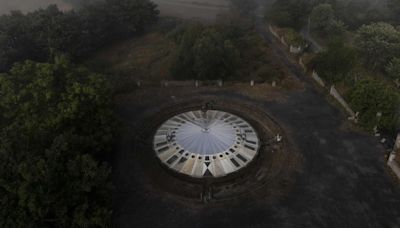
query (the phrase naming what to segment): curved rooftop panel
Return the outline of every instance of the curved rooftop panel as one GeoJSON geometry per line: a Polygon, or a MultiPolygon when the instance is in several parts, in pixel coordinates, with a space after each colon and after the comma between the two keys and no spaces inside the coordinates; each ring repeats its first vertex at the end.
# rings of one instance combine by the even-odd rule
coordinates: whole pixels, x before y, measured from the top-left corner
{"type": "Polygon", "coordinates": [[[210,177],[221,177],[237,171],[241,169],[251,162],[258,153],[259,143],[259,139],[255,130],[248,122],[233,114],[222,111],[215,110],[203,111],[198,110],[179,114],[169,119],[160,126],[154,137],[154,149],[158,158],[167,166],[174,171],[197,178],[210,177]]]}

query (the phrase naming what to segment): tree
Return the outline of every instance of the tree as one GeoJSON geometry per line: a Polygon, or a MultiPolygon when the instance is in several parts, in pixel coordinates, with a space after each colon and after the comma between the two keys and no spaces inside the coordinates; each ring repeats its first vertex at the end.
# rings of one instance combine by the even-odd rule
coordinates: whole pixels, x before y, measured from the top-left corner
{"type": "Polygon", "coordinates": [[[189,79],[209,80],[224,79],[233,76],[239,62],[240,54],[233,41],[228,37],[233,34],[226,30],[222,31],[218,30],[214,27],[204,27],[198,24],[196,24],[188,27],[180,38],[177,38],[179,45],[178,55],[172,69],[172,74],[179,79],[189,79]]]}
{"type": "MultiPolygon", "coordinates": [[[[99,163],[90,154],[80,154],[79,145],[73,143],[66,134],[56,137],[49,147],[39,150],[41,146],[25,137],[20,137],[7,145],[4,136],[0,140],[0,162],[1,166],[0,189],[0,227],[109,227],[111,216],[110,203],[111,185],[109,180],[110,170],[107,165],[99,163]]],[[[18,131],[20,136],[24,136],[24,131],[18,131]]]]}
{"type": "Polygon", "coordinates": [[[109,178],[110,170],[107,164],[96,160],[109,150],[112,142],[114,121],[110,101],[110,96],[104,76],[91,73],[87,69],[75,66],[62,57],[56,59],[55,63],[38,63],[30,61],[15,65],[8,74],[0,74],[0,220],[0,227],[107,227],[110,221],[111,213],[110,207],[111,203],[110,192],[112,187],[109,178]]]}
{"type": "Polygon", "coordinates": [[[306,22],[311,11],[316,4],[318,4],[318,1],[302,0],[278,0],[273,3],[271,8],[267,10],[266,14],[266,18],[271,20],[279,26],[287,27],[291,27],[296,29],[300,29],[306,22]]]}
{"type": "Polygon", "coordinates": [[[212,29],[204,31],[201,38],[196,41],[194,48],[195,58],[194,69],[197,75],[197,79],[203,80],[206,79],[225,79],[234,75],[235,70],[238,63],[239,56],[239,52],[230,40],[224,40],[220,33],[212,29]]]}
{"type": "Polygon", "coordinates": [[[105,1],[97,1],[94,3],[86,5],[76,11],[61,12],[55,5],[26,14],[19,12],[13,12],[9,15],[0,17],[0,72],[6,72],[11,68],[13,63],[30,59],[36,61],[45,62],[60,54],[67,54],[76,59],[84,57],[101,47],[111,42],[140,34],[150,25],[154,23],[157,19],[158,11],[155,4],[148,0],[109,0],[105,1]]]}
{"type": "Polygon", "coordinates": [[[337,40],[332,42],[328,45],[328,49],[324,52],[318,54],[313,61],[313,65],[320,76],[326,80],[331,83],[335,83],[344,80],[346,76],[350,73],[355,66],[357,62],[356,51],[351,48],[347,46],[340,40],[337,40]]]}
{"type": "Polygon", "coordinates": [[[400,32],[396,28],[389,24],[385,23],[375,23],[363,26],[357,31],[357,35],[356,44],[361,55],[364,59],[365,64],[369,67],[375,70],[382,70],[385,66],[392,58],[400,55],[400,32]]]}
{"type": "Polygon", "coordinates": [[[327,3],[323,3],[325,4],[321,4],[314,7],[311,13],[311,15],[312,27],[316,30],[320,32],[326,32],[326,30],[335,19],[334,11],[331,5],[327,3]]]}
{"type": "Polygon", "coordinates": [[[175,39],[178,44],[178,51],[177,56],[174,63],[171,68],[171,72],[173,76],[179,79],[196,78],[197,75],[193,67],[195,63],[195,54],[193,48],[197,40],[201,35],[203,31],[204,27],[200,24],[193,24],[183,29],[180,34],[175,37],[175,39]]]}
{"type": "Polygon", "coordinates": [[[367,79],[357,83],[355,87],[351,92],[350,97],[350,102],[353,109],[360,113],[359,119],[361,124],[366,128],[370,130],[377,126],[381,129],[394,132],[398,126],[399,122],[399,96],[395,89],[390,85],[386,84],[382,81],[371,79],[367,79]],[[378,112],[382,113],[382,117],[378,120],[377,114],[378,112]]]}
{"type": "Polygon", "coordinates": [[[329,36],[333,35],[337,36],[342,34],[345,30],[345,26],[344,26],[343,22],[339,21],[336,19],[334,10],[331,5],[327,3],[316,5],[313,9],[310,16],[311,20],[311,24],[314,30],[318,32],[323,35],[329,35],[329,36]]]}
{"type": "Polygon", "coordinates": [[[400,58],[393,58],[389,64],[387,65],[386,70],[390,78],[392,78],[394,80],[400,80],[400,58]]]}
{"type": "Polygon", "coordinates": [[[47,49],[43,49],[42,45],[40,43],[33,35],[31,27],[31,20],[24,15],[18,11],[13,11],[10,15],[6,15],[0,16],[0,72],[8,71],[14,62],[23,61],[28,57],[36,59],[39,61],[43,61],[47,59],[47,49]]]}

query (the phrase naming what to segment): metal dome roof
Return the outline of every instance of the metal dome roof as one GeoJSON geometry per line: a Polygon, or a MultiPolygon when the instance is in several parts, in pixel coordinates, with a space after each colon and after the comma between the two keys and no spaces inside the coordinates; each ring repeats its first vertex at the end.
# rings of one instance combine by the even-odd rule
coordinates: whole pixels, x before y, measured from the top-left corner
{"type": "Polygon", "coordinates": [[[221,177],[245,167],[256,156],[259,146],[259,139],[254,129],[248,122],[237,116],[223,111],[211,110],[205,112],[199,110],[184,113],[174,116],[161,125],[154,136],[154,149],[159,159],[170,168],[180,173],[198,178],[207,177],[221,177]]]}

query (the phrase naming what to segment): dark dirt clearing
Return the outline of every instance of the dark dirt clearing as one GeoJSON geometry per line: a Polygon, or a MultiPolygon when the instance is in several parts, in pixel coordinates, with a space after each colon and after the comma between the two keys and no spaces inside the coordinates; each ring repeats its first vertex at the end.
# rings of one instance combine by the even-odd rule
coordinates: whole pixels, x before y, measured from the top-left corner
{"type": "Polygon", "coordinates": [[[246,91],[246,95],[236,88],[219,90],[215,88],[203,88],[199,89],[187,88],[141,89],[134,93],[120,98],[119,110],[128,134],[123,137],[120,150],[114,162],[114,180],[117,186],[116,193],[114,222],[116,227],[308,227],[386,227],[395,228],[400,227],[400,187],[387,173],[384,160],[385,150],[372,136],[351,130],[345,116],[341,111],[330,105],[322,95],[311,88],[289,92],[283,92],[275,89],[265,88],[266,99],[260,99],[250,93],[251,88],[242,85],[242,91],[246,91]],[[303,161],[291,175],[292,182],[288,185],[286,190],[274,197],[263,196],[248,188],[249,198],[229,203],[210,202],[206,204],[167,193],[157,186],[141,168],[139,160],[135,160],[140,152],[135,151],[134,138],[129,138],[146,115],[157,112],[157,106],[202,96],[210,96],[214,99],[228,99],[235,102],[257,107],[273,118],[284,129],[288,139],[294,144],[296,151],[301,154],[303,161]]]}

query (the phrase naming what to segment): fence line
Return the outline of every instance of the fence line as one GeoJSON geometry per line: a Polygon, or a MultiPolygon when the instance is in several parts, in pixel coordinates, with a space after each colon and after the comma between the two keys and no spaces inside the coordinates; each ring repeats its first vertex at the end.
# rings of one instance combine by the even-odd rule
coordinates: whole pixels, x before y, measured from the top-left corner
{"type": "Polygon", "coordinates": [[[399,164],[395,161],[395,159],[397,155],[400,151],[400,132],[397,136],[397,137],[393,150],[390,155],[388,161],[388,165],[391,169],[396,175],[400,180],[400,168],[399,164]]]}
{"type": "Polygon", "coordinates": [[[321,79],[315,70],[311,73],[313,74],[311,75],[312,77],[320,86],[325,87],[325,84],[323,80],[322,81],[322,77],[321,79]]]}
{"type": "Polygon", "coordinates": [[[272,85],[272,86],[276,85],[276,82],[271,84],[272,83],[264,82],[258,82],[258,84],[255,80],[239,81],[234,81],[212,80],[207,80],[203,81],[197,80],[186,80],[182,81],[176,80],[163,80],[159,81],[136,81],[135,86],[138,87],[165,87],[163,88],[172,87],[195,87],[195,88],[199,87],[210,86],[221,87],[235,85],[243,85],[243,86],[247,85],[251,87],[253,87],[259,85],[272,85]]]}
{"type": "Polygon", "coordinates": [[[344,99],[339,93],[333,85],[332,84],[330,91],[330,95],[334,97],[345,109],[351,117],[355,117],[356,115],[354,111],[352,110],[348,104],[344,99]]]}

